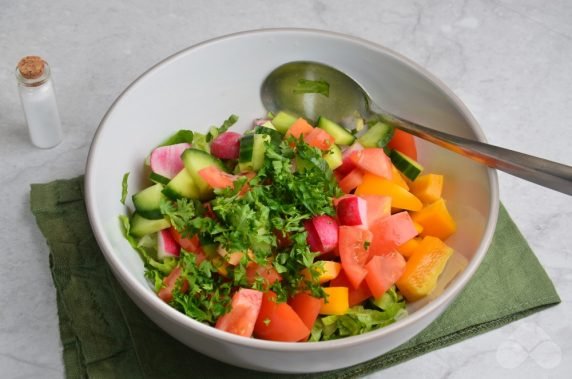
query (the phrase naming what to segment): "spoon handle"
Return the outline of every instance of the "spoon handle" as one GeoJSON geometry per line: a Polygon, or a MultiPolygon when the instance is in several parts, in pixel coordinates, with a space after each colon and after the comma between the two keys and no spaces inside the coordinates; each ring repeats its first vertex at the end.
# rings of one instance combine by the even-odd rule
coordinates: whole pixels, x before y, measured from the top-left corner
{"type": "Polygon", "coordinates": [[[551,189],[567,194],[572,196],[572,167],[562,164],[500,147],[460,137],[425,127],[393,115],[382,114],[382,117],[391,122],[395,127],[471,159],[491,167],[551,189]]]}

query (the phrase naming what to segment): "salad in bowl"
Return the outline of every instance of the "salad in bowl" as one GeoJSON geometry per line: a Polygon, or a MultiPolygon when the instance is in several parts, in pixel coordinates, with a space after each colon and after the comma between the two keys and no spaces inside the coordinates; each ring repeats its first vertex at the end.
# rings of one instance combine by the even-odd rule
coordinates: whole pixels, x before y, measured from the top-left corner
{"type": "MultiPolygon", "coordinates": [[[[232,115],[219,127],[211,127],[207,134],[181,129],[143,157],[147,185],[132,195],[134,209],[120,217],[124,235],[143,260],[149,284],[161,300],[195,320],[240,336],[281,342],[316,342],[357,335],[386,326],[407,316],[407,304],[434,296],[464,268],[466,260],[445,243],[446,239],[456,232],[456,224],[443,197],[444,175],[425,171],[418,162],[414,138],[380,119],[352,120],[352,129],[321,116],[315,124],[287,112],[280,112],[254,121],[251,128],[241,134],[231,130],[239,117],[232,115]]],[[[126,173],[124,180],[123,203],[128,193],[126,173]]]]}

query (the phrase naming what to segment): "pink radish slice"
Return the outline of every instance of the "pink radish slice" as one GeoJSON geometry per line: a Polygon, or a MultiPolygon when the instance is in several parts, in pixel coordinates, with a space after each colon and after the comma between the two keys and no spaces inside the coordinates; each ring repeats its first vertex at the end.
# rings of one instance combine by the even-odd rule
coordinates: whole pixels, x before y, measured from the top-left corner
{"type": "Polygon", "coordinates": [[[165,229],[158,232],[158,244],[157,249],[158,255],[157,253],[158,258],[163,259],[167,257],[178,257],[180,253],[180,247],[174,239],[171,234],[170,229],[165,229]]]}
{"type": "Polygon", "coordinates": [[[344,198],[339,201],[336,208],[338,219],[341,225],[356,226],[362,226],[367,228],[368,224],[367,203],[363,198],[353,195],[355,196],[349,196],[344,198]]]}
{"type": "Polygon", "coordinates": [[[221,134],[214,139],[211,143],[211,154],[216,157],[222,159],[237,159],[239,156],[239,149],[241,134],[234,132],[228,131],[221,134]]]}
{"type": "Polygon", "coordinates": [[[150,163],[151,171],[167,178],[171,179],[179,173],[184,167],[181,157],[182,153],[187,149],[191,147],[191,145],[187,143],[181,143],[172,145],[159,147],[153,150],[150,157],[150,163]]]}
{"type": "Polygon", "coordinates": [[[326,253],[333,251],[338,246],[338,224],[335,219],[326,215],[313,217],[311,220],[304,221],[304,226],[308,234],[307,241],[310,247],[310,250],[315,252],[326,253]]]}

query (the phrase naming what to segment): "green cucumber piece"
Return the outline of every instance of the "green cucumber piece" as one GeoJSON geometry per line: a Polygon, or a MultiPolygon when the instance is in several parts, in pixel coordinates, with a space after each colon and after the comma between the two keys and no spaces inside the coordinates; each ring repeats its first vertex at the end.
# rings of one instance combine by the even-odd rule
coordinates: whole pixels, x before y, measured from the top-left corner
{"type": "Polygon", "coordinates": [[[225,167],[219,159],[204,151],[192,148],[185,150],[181,157],[186,169],[192,178],[198,190],[200,200],[206,200],[212,197],[213,190],[203,178],[199,175],[199,171],[206,167],[215,166],[224,171],[226,171],[225,167]]]}
{"type": "Polygon", "coordinates": [[[272,123],[274,126],[280,133],[285,134],[289,128],[298,118],[298,117],[287,112],[281,111],[279,111],[272,120],[272,123]]]}
{"type": "Polygon", "coordinates": [[[132,217],[130,221],[130,234],[136,238],[140,238],[146,235],[151,234],[170,227],[170,222],[165,218],[155,220],[151,220],[143,217],[139,213],[135,212],[132,217]]]}
{"type": "Polygon", "coordinates": [[[133,203],[137,212],[142,216],[148,219],[159,219],[164,218],[160,210],[160,205],[161,201],[164,197],[162,192],[163,188],[163,184],[155,184],[139,192],[132,196],[133,203]]]}
{"type": "Polygon", "coordinates": [[[152,182],[161,184],[166,185],[168,184],[171,179],[161,175],[154,172],[152,172],[149,174],[149,178],[152,182]]]}
{"type": "Polygon", "coordinates": [[[365,147],[378,147],[382,148],[386,146],[389,142],[393,136],[394,132],[394,127],[385,123],[381,122],[377,122],[367,130],[368,131],[358,138],[358,142],[365,147]]]}
{"type": "Polygon", "coordinates": [[[318,127],[324,130],[334,138],[336,144],[341,145],[351,145],[355,141],[355,137],[346,129],[342,126],[324,117],[318,117],[317,127],[318,127]]]}
{"type": "Polygon", "coordinates": [[[272,143],[277,145],[280,144],[283,138],[282,134],[275,129],[270,128],[264,125],[255,128],[255,134],[264,134],[269,135],[272,143]]]}
{"type": "Polygon", "coordinates": [[[186,169],[182,169],[172,180],[170,180],[163,190],[163,194],[169,198],[175,200],[181,198],[199,199],[200,195],[198,187],[196,185],[194,180],[186,169]]]}
{"type": "Polygon", "coordinates": [[[266,148],[266,143],[271,141],[271,137],[266,134],[255,134],[251,135],[245,136],[240,140],[239,165],[239,172],[252,171],[258,171],[263,166],[266,148]]]}
{"type": "Polygon", "coordinates": [[[274,130],[276,130],[275,126],[273,125],[271,121],[266,121],[265,123],[261,125],[262,127],[267,128],[274,130]]]}
{"type": "Polygon", "coordinates": [[[422,171],[423,167],[417,162],[406,155],[396,150],[392,150],[390,154],[390,158],[392,162],[398,170],[402,172],[407,178],[411,180],[415,180],[422,171]]]}
{"type": "Polygon", "coordinates": [[[341,149],[335,144],[334,144],[323,154],[323,158],[328,164],[331,170],[335,170],[337,168],[342,165],[343,159],[341,149]]]}

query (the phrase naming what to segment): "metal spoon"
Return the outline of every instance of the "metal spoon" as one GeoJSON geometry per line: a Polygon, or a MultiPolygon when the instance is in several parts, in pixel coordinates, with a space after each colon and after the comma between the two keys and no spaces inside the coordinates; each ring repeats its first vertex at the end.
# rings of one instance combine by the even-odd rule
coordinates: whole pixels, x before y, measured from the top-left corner
{"type": "Polygon", "coordinates": [[[572,167],[551,161],[435,130],[399,117],[384,110],[373,102],[365,90],[349,76],[332,67],[316,62],[299,61],[287,63],[278,67],[270,73],[262,84],[261,93],[262,102],[268,111],[276,112],[281,110],[290,111],[313,120],[321,116],[337,121],[356,113],[366,118],[379,116],[397,128],[488,166],[572,196],[572,167]],[[325,90],[329,91],[326,97],[325,90]]]}

